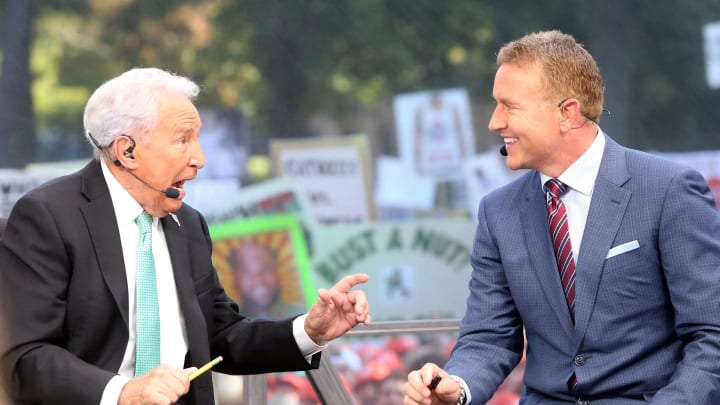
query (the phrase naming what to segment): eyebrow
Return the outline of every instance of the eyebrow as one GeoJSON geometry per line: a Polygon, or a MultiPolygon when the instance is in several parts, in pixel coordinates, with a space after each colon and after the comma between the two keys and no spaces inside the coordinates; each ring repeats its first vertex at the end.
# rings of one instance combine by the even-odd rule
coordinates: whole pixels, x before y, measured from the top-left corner
{"type": "Polygon", "coordinates": [[[500,98],[498,99],[494,99],[496,103],[497,104],[501,104],[507,106],[517,106],[521,104],[517,102],[506,98],[500,98]]]}
{"type": "Polygon", "coordinates": [[[182,125],[184,126],[180,126],[177,130],[177,133],[180,133],[184,135],[191,135],[195,132],[199,132],[198,128],[194,126],[190,125],[182,125]]]}

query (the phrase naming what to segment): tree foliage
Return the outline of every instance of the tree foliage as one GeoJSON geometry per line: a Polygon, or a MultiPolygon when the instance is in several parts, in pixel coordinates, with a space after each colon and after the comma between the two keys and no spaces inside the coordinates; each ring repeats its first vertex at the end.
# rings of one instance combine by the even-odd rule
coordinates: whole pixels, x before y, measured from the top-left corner
{"type": "MultiPolygon", "coordinates": [[[[374,128],[353,127],[360,111],[380,120],[397,93],[461,86],[469,90],[475,110],[477,132],[484,134],[485,116],[492,106],[491,93],[496,51],[502,44],[529,32],[555,28],[575,35],[596,57],[607,80],[607,108],[613,112],[601,124],[617,139],[629,145],[647,149],[704,149],[720,147],[720,137],[709,137],[718,126],[709,106],[720,105],[718,91],[706,88],[701,34],[702,24],[720,19],[720,2],[703,0],[680,4],[677,0],[580,2],[573,0],[516,0],[458,0],[450,2],[427,0],[308,0],[304,1],[252,0],[49,0],[38,3],[31,35],[32,107],[40,138],[45,140],[50,132],[67,144],[82,142],[81,115],[87,95],[104,80],[134,66],[156,66],[192,77],[203,86],[199,105],[241,109],[249,119],[254,134],[259,138],[311,136],[318,132],[312,121],[321,115],[349,132],[373,132],[374,128]]],[[[17,0],[3,0],[0,12],[6,13],[17,0]]],[[[7,59],[12,51],[3,34],[3,56],[7,59]]],[[[2,79],[12,74],[3,64],[2,79]]],[[[53,159],[40,153],[36,158],[53,159]]]]}

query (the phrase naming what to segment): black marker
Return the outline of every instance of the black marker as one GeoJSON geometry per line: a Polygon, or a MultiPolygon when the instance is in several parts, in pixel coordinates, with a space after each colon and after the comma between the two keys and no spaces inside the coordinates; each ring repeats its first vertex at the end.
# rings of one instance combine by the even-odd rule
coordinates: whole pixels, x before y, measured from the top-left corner
{"type": "Polygon", "coordinates": [[[436,388],[440,381],[441,381],[442,377],[438,375],[436,375],[431,381],[429,385],[427,387],[432,391],[436,388]]]}

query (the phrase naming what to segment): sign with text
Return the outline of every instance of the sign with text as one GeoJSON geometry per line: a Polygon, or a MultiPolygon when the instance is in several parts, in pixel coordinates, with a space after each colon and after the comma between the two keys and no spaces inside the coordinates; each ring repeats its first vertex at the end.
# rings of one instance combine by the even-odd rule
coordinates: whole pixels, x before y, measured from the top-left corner
{"type": "Polygon", "coordinates": [[[361,287],[367,294],[374,320],[422,319],[444,317],[462,317],[468,292],[467,287],[471,274],[469,256],[475,229],[475,221],[455,219],[422,220],[365,224],[339,224],[331,226],[317,225],[311,233],[316,251],[312,259],[314,279],[318,287],[328,288],[347,274],[366,273],[370,276],[369,282],[361,287]]]}
{"type": "Polygon", "coordinates": [[[367,137],[363,135],[308,138],[288,140],[273,140],[271,144],[271,154],[276,175],[281,175],[293,179],[304,192],[315,220],[322,223],[355,223],[367,221],[375,217],[371,197],[371,167],[367,137]]]}

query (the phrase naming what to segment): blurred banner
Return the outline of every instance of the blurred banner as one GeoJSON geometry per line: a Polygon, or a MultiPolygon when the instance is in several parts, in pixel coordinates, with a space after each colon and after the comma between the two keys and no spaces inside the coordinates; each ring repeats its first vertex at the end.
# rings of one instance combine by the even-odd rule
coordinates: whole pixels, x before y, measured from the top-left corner
{"type": "Polygon", "coordinates": [[[422,176],[418,176],[409,163],[403,160],[387,156],[382,156],[377,159],[376,172],[376,185],[374,195],[376,206],[386,208],[396,208],[412,210],[422,210],[429,211],[433,209],[435,201],[436,182],[434,179],[422,176]]]}
{"type": "Polygon", "coordinates": [[[426,319],[442,317],[461,317],[464,312],[470,276],[469,256],[475,229],[474,221],[449,219],[435,220],[428,219],[410,221],[363,224],[338,224],[331,226],[319,225],[311,230],[315,252],[311,260],[317,287],[330,287],[343,276],[358,272],[368,273],[371,279],[363,288],[369,299],[373,320],[426,319]]]}
{"type": "Polygon", "coordinates": [[[324,223],[357,223],[374,219],[374,206],[372,202],[372,178],[369,146],[366,135],[353,135],[296,139],[274,139],[271,143],[271,155],[276,175],[292,178],[305,193],[315,220],[324,223]]]}
{"type": "Polygon", "coordinates": [[[467,193],[468,210],[471,214],[471,218],[476,218],[477,210],[481,198],[490,192],[499,187],[508,183],[526,171],[522,170],[512,170],[508,169],[505,163],[505,158],[500,155],[499,150],[500,146],[491,150],[474,156],[466,160],[463,168],[466,185],[467,193]]]}
{"type": "Polygon", "coordinates": [[[461,167],[464,159],[475,153],[474,136],[469,95],[465,89],[457,88],[408,93],[395,96],[393,103],[398,148],[400,157],[409,163],[416,174],[444,180],[459,179],[462,175],[461,167]]]}
{"type": "Polygon", "coordinates": [[[304,223],[312,221],[310,209],[304,195],[293,180],[285,177],[278,177],[241,188],[228,185],[226,188],[219,188],[215,181],[198,179],[188,183],[193,185],[185,199],[189,204],[198,209],[203,213],[209,225],[244,218],[276,214],[289,213],[295,215],[304,223]]]}
{"type": "Polygon", "coordinates": [[[235,181],[239,183],[246,173],[246,167],[251,133],[244,115],[239,109],[209,108],[203,108],[199,111],[202,122],[202,129],[201,134],[198,138],[205,156],[205,165],[202,170],[198,171],[198,179],[226,179],[235,181]]]}
{"type": "Polygon", "coordinates": [[[4,169],[0,169],[0,217],[7,218],[15,202],[24,194],[31,189],[48,180],[50,176],[41,174],[37,175],[28,174],[24,170],[4,169]]]}

